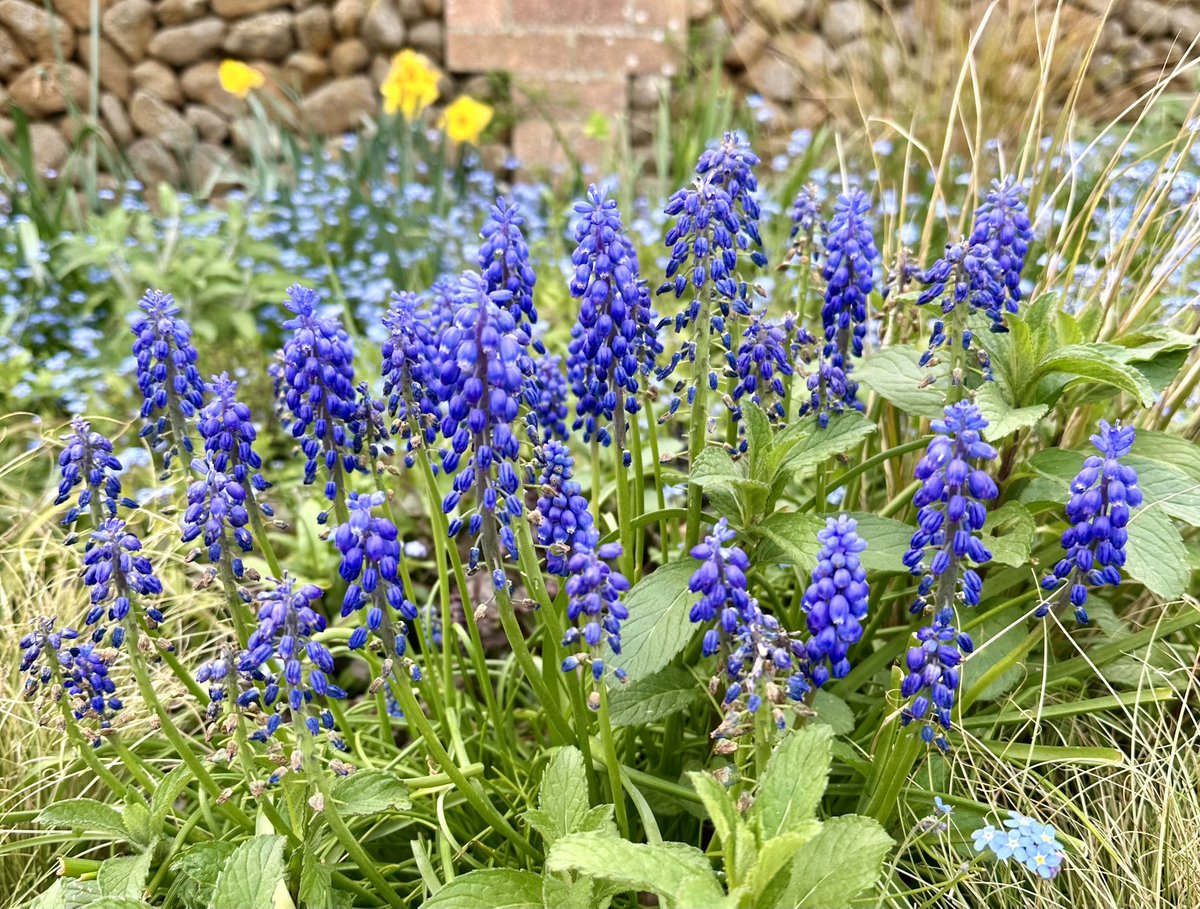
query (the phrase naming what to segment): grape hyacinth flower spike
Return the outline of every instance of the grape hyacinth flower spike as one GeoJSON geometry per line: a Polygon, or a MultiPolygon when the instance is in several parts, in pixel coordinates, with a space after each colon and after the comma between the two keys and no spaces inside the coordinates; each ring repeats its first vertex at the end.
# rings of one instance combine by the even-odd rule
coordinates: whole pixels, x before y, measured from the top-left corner
{"type": "Polygon", "coordinates": [[[980,567],[991,560],[991,554],[978,536],[987,519],[986,503],[998,497],[997,485],[979,464],[996,459],[997,451],[982,439],[980,433],[988,424],[974,404],[960,402],[945,408],[945,419],[932,421],[931,427],[935,435],[913,473],[923,485],[913,498],[913,505],[918,508],[918,529],[913,536],[903,562],[913,575],[920,577],[917,597],[910,610],[916,615],[925,611],[932,593],[933,607],[939,612],[955,604],[960,582],[962,602],[969,606],[979,605],[982,584],[979,574],[966,564],[968,559],[980,567]]]}
{"type": "Polygon", "coordinates": [[[565,442],[570,438],[566,423],[569,413],[567,404],[569,389],[568,383],[563,371],[563,358],[558,355],[545,355],[536,359],[534,374],[526,380],[525,402],[529,406],[528,423],[528,435],[533,444],[544,444],[555,440],[565,442]]]}
{"type": "Polygon", "coordinates": [[[847,194],[839,196],[835,205],[835,213],[828,226],[825,239],[825,262],[822,275],[826,282],[825,300],[821,312],[825,338],[824,356],[835,359],[835,364],[847,370],[849,355],[862,356],[866,327],[868,298],[875,285],[874,266],[879,257],[867,216],[870,211],[870,202],[865,192],[854,190],[847,194]]]}
{"type": "MultiPolygon", "coordinates": [[[[785,381],[795,372],[789,357],[788,334],[783,325],[767,320],[763,314],[754,317],[744,334],[744,339],[735,356],[731,351],[727,356],[730,368],[737,378],[732,397],[735,404],[746,397],[763,408],[774,421],[784,417],[783,400],[786,395],[785,381]]],[[[743,440],[742,451],[747,446],[743,440]]]]}
{"type": "Polygon", "coordinates": [[[244,573],[242,558],[232,550],[235,544],[240,554],[253,551],[253,541],[247,526],[249,515],[246,506],[246,489],[231,476],[217,469],[211,460],[196,458],[190,463],[194,479],[187,491],[188,504],[182,522],[182,542],[187,543],[201,537],[210,562],[216,565],[226,565],[233,578],[242,578],[244,573]]]}
{"type": "Polygon", "coordinates": [[[345,618],[357,610],[367,609],[367,623],[352,632],[349,643],[350,650],[359,649],[366,643],[369,631],[380,638],[389,656],[404,656],[407,642],[407,622],[415,621],[418,613],[414,604],[406,598],[399,575],[401,548],[397,529],[390,519],[372,513],[384,504],[385,493],[377,492],[369,495],[351,494],[348,502],[349,520],[338,527],[334,535],[334,542],[341,556],[339,574],[348,585],[340,612],[345,618]],[[401,622],[394,621],[390,609],[400,614],[401,622]]]}
{"type": "Polygon", "coordinates": [[[907,652],[905,659],[906,674],[901,684],[900,694],[907,702],[901,713],[901,724],[906,727],[915,722],[921,725],[920,737],[927,744],[935,744],[943,753],[950,749],[945,735],[952,727],[952,710],[959,685],[962,661],[974,648],[972,638],[956,629],[953,608],[944,608],[939,611],[930,625],[918,629],[914,637],[914,644],[907,652]]]}
{"type": "MultiPolygon", "coordinates": [[[[147,597],[157,596],[164,590],[149,561],[141,552],[143,543],[118,519],[108,519],[91,534],[91,544],[84,556],[83,581],[90,589],[90,607],[84,622],[87,626],[96,626],[105,617],[116,624],[111,633],[112,646],[121,647],[125,636],[123,624],[131,612],[131,594],[147,597]]],[[[163,623],[163,615],[155,605],[146,604],[146,617],[155,624],[163,623]]],[[[98,625],[92,636],[96,644],[103,640],[107,629],[98,625]]]]}
{"type": "Polygon", "coordinates": [[[121,462],[114,456],[112,442],[91,428],[88,422],[77,416],[71,420],[71,432],[63,437],[66,444],[59,457],[59,466],[61,479],[54,505],[60,505],[68,501],[74,488],[82,484],[82,489],[62,520],[62,525],[72,528],[82,511],[89,510],[95,526],[99,526],[105,517],[116,518],[118,505],[133,509],[138,507],[136,501],[122,495],[122,487],[119,475],[123,468],[121,462]]]}
{"type": "Polygon", "coordinates": [[[188,422],[203,405],[206,390],[197,368],[197,352],[192,342],[192,328],[180,315],[180,309],[171,295],[150,289],[139,302],[140,312],[130,328],[134,336],[133,353],[137,363],[137,382],[144,399],[140,414],[145,422],[142,435],[150,437],[156,450],[164,453],[164,468],[181,452],[192,454],[193,446],[188,422]]]}
{"type": "MultiPolygon", "coordinates": [[[[505,291],[510,295],[502,302],[517,321],[524,320],[532,337],[532,327],[539,321],[533,298],[536,276],[529,259],[529,249],[521,229],[524,219],[517,204],[508,202],[500,196],[489,210],[489,216],[480,232],[481,244],[478,254],[478,264],[489,294],[496,291],[505,291]]],[[[544,352],[538,344],[534,348],[540,353],[544,352]]]]}
{"type": "MultiPolygon", "coordinates": [[[[216,470],[229,474],[253,497],[253,493],[265,491],[270,485],[261,474],[262,458],[254,449],[257,432],[252,422],[250,408],[237,399],[238,383],[224,373],[213,378],[210,384],[211,400],[201,409],[198,427],[207,454],[216,470]]],[[[274,513],[264,503],[260,508],[267,517],[274,513]]]]}
{"type": "Polygon", "coordinates": [[[1011,175],[1002,180],[994,180],[985,200],[975,211],[974,227],[968,242],[973,245],[983,245],[989,250],[990,258],[997,264],[1006,299],[1004,307],[1007,312],[1017,313],[1017,305],[1022,298],[1020,280],[1029,246],[1033,236],[1030,222],[1022,196],[1022,188],[1011,175]]]}
{"type": "Polygon", "coordinates": [[[322,591],[314,585],[299,585],[286,575],[258,595],[257,626],[237,663],[239,672],[262,678],[266,683],[264,689],[250,688],[239,697],[239,706],[245,707],[258,700],[266,708],[274,708],[267,725],[255,736],[261,740],[273,736],[282,722],[282,712],[285,708],[291,712],[294,722],[302,724],[309,734],[316,738],[324,728],[336,749],[346,749],[334,730],[333,718],[328,709],[317,709],[314,701],[318,698],[344,699],[347,693],[328,679],[334,668],[333,657],[325,646],[311,637],[326,627],[325,619],[313,609],[313,604],[322,597],[322,591]],[[276,679],[268,667],[275,660],[282,666],[282,678],[276,679]]]}
{"type": "Polygon", "coordinates": [[[550,441],[535,452],[535,465],[538,470],[539,495],[536,508],[536,543],[546,549],[547,570],[551,575],[566,576],[568,572],[567,560],[577,541],[583,541],[592,529],[593,522],[588,503],[579,483],[573,479],[574,459],[566,445],[557,441],[550,441]]]}
{"type": "Polygon", "coordinates": [[[702,652],[706,657],[717,653],[723,639],[737,630],[743,612],[750,604],[746,576],[750,563],[744,551],[739,546],[726,546],[737,536],[729,528],[726,518],[720,518],[714,526],[711,534],[690,550],[691,557],[701,563],[689,580],[689,590],[702,596],[689,612],[692,623],[716,623],[704,633],[702,652]]]}
{"type": "Polygon", "coordinates": [[[800,408],[801,415],[815,413],[820,428],[826,429],[832,416],[841,414],[848,409],[863,412],[864,404],[857,399],[858,384],[849,380],[843,367],[837,364],[838,356],[821,357],[815,370],[809,373],[805,383],[810,397],[800,408]]]}
{"type": "Polygon", "coordinates": [[[867,549],[867,543],[857,535],[855,520],[845,515],[828,519],[825,528],[817,534],[822,545],[817,564],[801,603],[811,637],[806,646],[806,672],[814,687],[822,687],[830,678],[843,679],[851,669],[847,654],[850,647],[861,639],[863,622],[867,617],[869,588],[859,555],[867,549]]]}
{"type": "Polygon", "coordinates": [[[284,407],[284,421],[306,457],[304,484],[315,482],[319,463],[327,470],[325,497],[336,505],[344,504],[344,473],[360,469],[359,461],[351,445],[356,432],[357,402],[352,361],[353,352],[348,335],[336,319],[318,315],[319,297],[310,289],[297,284],[287,288],[286,308],[294,315],[282,325],[292,333],[284,345],[280,362],[273,367],[277,395],[284,407]]]}
{"type": "MultiPolygon", "coordinates": [[[[1067,554],[1042,581],[1042,588],[1052,591],[1062,589],[1058,602],[1068,597],[1080,625],[1089,622],[1086,607],[1089,587],[1118,586],[1121,580],[1121,569],[1126,562],[1127,528],[1132,511],[1142,504],[1143,497],[1135,469],[1119,460],[1130,453],[1135,435],[1134,427],[1113,426],[1101,419],[1098,433],[1091,436],[1091,442],[1101,456],[1091,456],[1085,459],[1082,469],[1071,484],[1071,496],[1065,509],[1069,525],[1060,542],[1067,554]]],[[[1039,617],[1047,615],[1054,602],[1052,597],[1036,610],[1039,617]]]]}
{"type": "MultiPolygon", "coordinates": [[[[441,429],[450,449],[443,454],[443,470],[455,476],[452,490],[442,502],[447,515],[457,508],[465,495],[474,490],[475,504],[467,526],[472,537],[484,533],[484,548],[494,573],[500,574],[498,562],[503,553],[516,554],[516,543],[508,520],[521,514],[520,483],[516,467],[520,444],[513,425],[518,416],[526,379],[534,370],[526,349],[530,341],[507,306],[509,291],[489,291],[480,276],[467,271],[462,278],[454,324],[447,327],[440,338],[438,387],[446,410],[441,429]],[[498,521],[498,542],[494,546],[490,536],[497,532],[493,519],[498,521]]],[[[450,523],[450,536],[455,536],[463,525],[460,517],[450,523]]]]}
{"type": "Polygon", "coordinates": [[[582,428],[585,443],[595,437],[606,446],[612,441],[606,424],[614,424],[617,446],[624,448],[625,413],[633,414],[639,411],[639,349],[643,326],[649,322],[648,301],[641,290],[636,252],[623,234],[622,220],[615,201],[594,185],[589,188],[586,200],[575,204],[575,212],[580,215],[574,235],[578,245],[572,255],[575,272],[570,284],[571,295],[581,303],[577,321],[572,330],[567,362],[568,380],[577,399],[575,429],[582,428]]]}
{"type": "MultiPolygon", "coordinates": [[[[620,625],[630,614],[620,598],[631,587],[623,575],[608,564],[621,557],[623,548],[618,543],[600,544],[598,531],[593,528],[576,535],[573,548],[566,564],[567,617],[571,625],[564,635],[562,646],[569,648],[583,644],[587,650],[569,655],[562,664],[563,671],[570,672],[582,664],[590,664],[593,680],[599,684],[605,668],[604,645],[616,656],[621,652],[620,625]]],[[[624,671],[618,668],[614,671],[618,679],[624,680],[624,671]]],[[[590,702],[595,710],[599,705],[598,696],[590,702]]]]}
{"type": "Polygon", "coordinates": [[[387,409],[396,421],[394,430],[405,443],[405,466],[412,468],[417,450],[423,446],[429,449],[436,444],[441,415],[433,384],[436,379],[436,341],[420,298],[411,293],[392,293],[392,304],[382,322],[389,333],[382,346],[383,393],[387,399],[387,409]]]}

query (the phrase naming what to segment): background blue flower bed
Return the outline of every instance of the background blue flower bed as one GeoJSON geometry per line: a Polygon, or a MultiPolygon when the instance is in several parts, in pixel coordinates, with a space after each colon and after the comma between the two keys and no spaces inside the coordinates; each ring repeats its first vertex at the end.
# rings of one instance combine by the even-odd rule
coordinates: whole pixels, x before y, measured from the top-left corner
{"type": "Polygon", "coordinates": [[[933,169],[911,163],[915,148],[882,141],[832,157],[809,135],[764,165],[741,131],[714,137],[672,194],[637,195],[631,182],[503,187],[466,157],[455,170],[358,143],[297,162],[292,177],[216,203],[130,185],[77,227],[46,209],[47,187],[14,187],[5,234],[4,489],[3,586],[14,735],[4,754],[5,882],[33,905],[634,906],[648,892],[666,906],[1129,904],[1160,890],[1181,905],[1194,893],[1195,849],[1149,870],[1125,856],[1146,837],[1183,841],[1200,810],[1192,791],[1196,546],[1200,509],[1196,132],[1185,127],[1146,152],[1122,140],[996,142],[933,169]],[[1146,817],[1147,797],[1171,792],[1159,818],[1146,817]]]}

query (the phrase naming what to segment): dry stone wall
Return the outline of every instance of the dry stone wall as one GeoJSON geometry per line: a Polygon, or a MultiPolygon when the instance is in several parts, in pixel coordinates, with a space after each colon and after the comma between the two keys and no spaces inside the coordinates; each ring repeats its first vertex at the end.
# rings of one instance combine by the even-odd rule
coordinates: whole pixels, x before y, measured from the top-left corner
{"type": "MultiPolygon", "coordinates": [[[[45,170],[61,166],[90,104],[91,54],[99,56],[99,124],[146,178],[175,180],[186,167],[197,181],[225,154],[249,141],[247,103],[224,92],[218,83],[218,63],[227,56],[248,62],[269,76],[262,100],[273,113],[326,136],[352,129],[379,110],[378,87],[393,52],[408,46],[423,52],[448,73],[444,96],[458,86],[479,93],[485,72],[502,71],[511,75],[512,151],[526,163],[565,161],[564,142],[580,161],[600,162],[604,149],[587,124],[595,112],[626,125],[632,143],[649,142],[657,125],[659,100],[678,78],[689,78],[688,61],[705,68],[713,52],[723,54],[727,76],[746,93],[760,96],[780,135],[797,126],[815,127],[835,111],[922,109],[956,78],[968,38],[987,12],[991,0],[100,0],[99,42],[93,47],[89,0],[0,0],[0,133],[13,133],[12,106],[29,117],[36,162],[45,170]]],[[[1029,57],[1057,15],[1059,34],[1050,81],[1065,91],[1094,34],[1100,34],[1081,98],[1085,113],[1118,114],[1200,42],[1200,0],[1067,0],[1062,4],[999,0],[976,54],[978,77],[991,95],[1023,108],[1039,72],[1029,57]]]]}
{"type": "MultiPolygon", "coordinates": [[[[406,46],[421,50],[440,66],[444,59],[444,0],[99,0],[99,124],[145,178],[177,180],[185,167],[197,181],[234,146],[248,141],[248,104],[222,90],[218,80],[218,65],[226,57],[246,61],[268,76],[263,103],[275,113],[326,136],[352,129],[379,109],[378,87],[393,53],[406,46]]],[[[12,105],[21,109],[31,122],[31,138],[37,164],[44,170],[62,166],[81,115],[88,114],[92,47],[88,0],[0,0],[0,133],[13,134],[12,105]]]]}

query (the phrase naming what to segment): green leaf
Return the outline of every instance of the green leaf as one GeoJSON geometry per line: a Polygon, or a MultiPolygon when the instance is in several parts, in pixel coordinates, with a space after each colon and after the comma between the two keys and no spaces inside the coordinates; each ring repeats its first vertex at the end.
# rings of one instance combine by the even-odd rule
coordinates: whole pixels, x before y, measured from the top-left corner
{"type": "Polygon", "coordinates": [[[646,678],[664,668],[692,637],[695,629],[689,618],[690,609],[699,596],[689,591],[688,584],[696,565],[689,559],[682,559],[658,568],[633,586],[624,599],[630,617],[622,624],[622,648],[621,663],[631,683],[646,678]]]}
{"type": "Polygon", "coordinates": [[[856,724],[853,712],[843,699],[823,689],[817,689],[812,701],[812,708],[816,714],[815,722],[829,726],[835,735],[846,735],[853,731],[856,724]]]}
{"type": "Polygon", "coordinates": [[[226,840],[215,840],[191,845],[171,863],[171,870],[176,878],[171,889],[178,892],[181,902],[189,909],[203,909],[212,905],[216,881],[228,858],[237,849],[237,844],[226,840]]]}
{"type": "Polygon", "coordinates": [[[119,811],[111,806],[95,800],[83,798],[77,798],[54,803],[43,810],[36,818],[36,823],[46,827],[79,831],[103,833],[119,841],[129,840],[129,834],[119,811]]]}
{"type": "Polygon", "coordinates": [[[748,446],[747,456],[750,466],[750,476],[756,480],[768,481],[769,477],[759,476],[758,466],[762,463],[773,442],[773,433],[769,419],[761,407],[748,400],[741,405],[743,420],[747,428],[748,446]]]}
{"type": "Polygon", "coordinates": [[[982,542],[991,551],[994,561],[1014,567],[1029,565],[1031,551],[1037,528],[1035,519],[1024,506],[1015,502],[1009,502],[989,514],[981,535],[982,542]]]}
{"type": "Polygon", "coordinates": [[[332,791],[339,813],[345,816],[354,816],[386,814],[405,810],[411,807],[408,790],[401,777],[391,772],[380,770],[360,770],[354,774],[339,779],[332,791]]]}
{"type": "Polygon", "coordinates": [[[945,400],[943,393],[935,387],[920,387],[931,373],[921,368],[918,364],[920,353],[909,347],[891,346],[880,350],[856,364],[853,375],[854,380],[908,414],[930,418],[938,418],[944,416],[945,400]]]}
{"type": "MultiPolygon", "coordinates": [[[[1024,623],[1017,621],[1022,614],[1022,607],[1012,607],[986,621],[979,627],[972,630],[971,635],[976,649],[962,665],[960,687],[961,692],[969,692],[981,678],[1003,660],[1027,635],[1024,623]]],[[[981,700],[992,700],[1007,692],[1026,675],[1025,664],[1021,662],[1005,671],[983,689],[977,697],[981,700]]]]}
{"type": "Polygon", "coordinates": [[[148,850],[136,856],[117,857],[104,860],[97,872],[97,879],[102,895],[107,898],[140,898],[144,893],[153,859],[153,850],[148,850]]]}
{"type": "Polygon", "coordinates": [[[817,533],[825,527],[825,518],[808,513],[792,512],[776,512],[757,525],[755,529],[769,545],[760,548],[756,562],[784,562],[810,573],[815,566],[822,546],[817,539],[817,533]]]}
{"type": "Polygon", "coordinates": [[[724,448],[710,446],[703,449],[698,456],[688,475],[689,480],[704,488],[719,487],[734,489],[749,482],[738,463],[734,462],[724,448]]]}
{"type": "Polygon", "coordinates": [[[543,773],[538,794],[538,809],[526,813],[526,818],[542,836],[548,847],[561,838],[581,830],[589,809],[588,783],[583,755],[576,747],[559,747],[554,751],[543,773]]]}
{"type": "Polygon", "coordinates": [[[867,549],[859,555],[861,563],[868,571],[908,573],[903,563],[903,557],[908,550],[915,528],[902,522],[865,513],[856,512],[849,515],[856,520],[858,536],[867,542],[867,549]]]}
{"type": "Polygon", "coordinates": [[[830,818],[815,836],[801,847],[792,860],[783,887],[778,887],[781,876],[776,878],[776,884],[765,891],[760,905],[795,907],[799,909],[827,909],[831,907],[844,907],[875,885],[881,874],[883,861],[894,842],[874,819],[853,815],[830,818]]]}
{"type": "Polygon", "coordinates": [[[836,455],[848,452],[869,435],[876,431],[876,426],[857,411],[848,411],[830,419],[827,427],[823,430],[815,420],[806,420],[794,425],[798,427],[795,436],[777,440],[777,444],[787,444],[789,449],[781,468],[795,473],[817,465],[836,455]]]}
{"type": "Polygon", "coordinates": [[[273,909],[275,889],[284,880],[284,836],[255,836],[241,843],[229,857],[216,882],[213,900],[213,909],[273,909]]]}
{"type": "Polygon", "coordinates": [[[139,796],[131,796],[126,802],[122,811],[122,821],[128,831],[131,841],[143,847],[148,845],[154,836],[151,827],[151,816],[150,811],[143,799],[139,796]]]}
{"type": "Polygon", "coordinates": [[[1179,436],[1166,433],[1139,429],[1136,434],[1131,453],[1141,459],[1159,461],[1177,467],[1194,480],[1200,481],[1200,446],[1179,436]]]}
{"type": "Polygon", "coordinates": [[[1163,600],[1177,599],[1187,591],[1190,577],[1187,551],[1180,534],[1169,517],[1156,508],[1141,508],[1134,512],[1128,525],[1127,561],[1124,569],[1129,575],[1163,600]]]}
{"type": "Polygon", "coordinates": [[[542,906],[546,909],[579,909],[594,905],[594,884],[590,877],[581,875],[574,879],[569,875],[547,874],[542,880],[542,906]]]}
{"type": "Polygon", "coordinates": [[[654,845],[634,844],[608,835],[580,832],[556,842],[546,859],[546,868],[551,871],[574,871],[621,886],[623,890],[653,892],[676,908],[718,906],[724,901],[725,895],[705,854],[691,845],[669,842],[654,845]]]}
{"type": "Polygon", "coordinates": [[[1177,466],[1157,460],[1146,460],[1139,457],[1127,457],[1122,462],[1137,471],[1139,488],[1143,491],[1145,509],[1160,509],[1169,515],[1196,527],[1200,527],[1200,480],[1195,479],[1177,466]]]}
{"type": "Polygon", "coordinates": [[[692,706],[703,693],[692,674],[681,668],[669,667],[662,671],[636,682],[615,685],[610,695],[610,719],[614,727],[641,725],[657,721],[692,706]]]}
{"type": "Polygon", "coordinates": [[[780,874],[791,862],[803,846],[819,834],[823,826],[820,821],[811,820],[804,829],[783,834],[769,840],[759,849],[756,860],[740,886],[738,905],[752,909],[769,904],[763,901],[762,896],[780,874]]]}
{"type": "Polygon", "coordinates": [[[192,772],[186,765],[181,764],[167,775],[158,785],[151,798],[150,815],[150,826],[155,836],[160,834],[166,819],[173,809],[174,804],[193,777],[192,772]]]}
{"type": "Polygon", "coordinates": [[[1036,425],[1050,409],[1048,404],[1038,404],[1026,407],[1015,408],[1004,399],[996,382],[986,383],[977,391],[975,402],[982,414],[989,424],[982,434],[989,440],[1000,439],[1016,431],[1036,425]]]}
{"type": "Polygon", "coordinates": [[[496,868],[474,870],[450,880],[422,904],[422,909],[542,909],[543,903],[542,891],[543,885],[541,877],[529,871],[496,868]]]}
{"type": "MultiPolygon", "coordinates": [[[[713,825],[715,833],[723,848],[726,874],[735,879],[740,877],[738,870],[745,859],[753,857],[741,855],[739,833],[748,826],[742,818],[730,793],[705,770],[687,773],[694,789],[701,800],[713,825]]],[[[752,850],[754,845],[752,836],[749,845],[752,850]]]]}
{"type": "Polygon", "coordinates": [[[806,822],[812,820],[825,788],[832,759],[831,747],[832,731],[828,726],[808,726],[794,731],[780,742],[769,760],[749,817],[758,827],[762,841],[784,833],[803,830],[806,822]]]}
{"type": "Polygon", "coordinates": [[[1090,344],[1077,344],[1058,349],[1042,359],[1034,372],[1034,382],[1056,374],[1080,378],[1114,387],[1133,396],[1144,406],[1149,407],[1154,401],[1153,391],[1147,379],[1136,369],[1126,365],[1106,354],[1101,346],[1090,344]]]}

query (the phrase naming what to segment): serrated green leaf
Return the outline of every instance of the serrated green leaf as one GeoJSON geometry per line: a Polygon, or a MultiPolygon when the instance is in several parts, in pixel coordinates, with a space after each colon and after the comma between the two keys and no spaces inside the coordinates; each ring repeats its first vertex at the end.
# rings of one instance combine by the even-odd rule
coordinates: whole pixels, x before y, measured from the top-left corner
{"type": "Polygon", "coordinates": [[[698,456],[688,475],[688,480],[706,488],[711,486],[735,489],[737,484],[745,484],[748,480],[739,464],[734,462],[726,450],[719,447],[710,446],[703,449],[698,456]]]}
{"type": "Polygon", "coordinates": [[[689,618],[689,611],[699,597],[688,590],[688,584],[696,565],[691,560],[683,559],[658,568],[633,586],[623,599],[630,616],[622,625],[622,645],[621,664],[631,683],[646,678],[664,668],[692,637],[695,629],[689,618]]]}
{"type": "Polygon", "coordinates": [[[151,827],[151,813],[145,802],[138,796],[127,801],[122,808],[122,821],[128,831],[131,841],[141,846],[146,846],[154,836],[151,827]]]}
{"type": "Polygon", "coordinates": [[[773,433],[769,419],[761,407],[748,400],[741,405],[743,421],[747,429],[748,452],[746,456],[750,466],[750,476],[754,479],[765,482],[769,481],[769,476],[759,476],[760,469],[773,442],[773,433]]]}
{"type": "Polygon", "coordinates": [[[1174,465],[1157,460],[1149,460],[1138,457],[1127,457],[1121,462],[1136,470],[1138,477],[1138,485],[1142,490],[1144,498],[1143,509],[1159,508],[1165,513],[1194,527],[1200,527],[1200,480],[1196,480],[1174,465]]]}
{"type": "Polygon", "coordinates": [[[859,512],[848,515],[856,520],[858,536],[867,543],[867,549],[859,555],[861,563],[869,571],[906,573],[907,569],[903,563],[903,556],[908,551],[915,528],[897,520],[859,512]]]}
{"type": "Polygon", "coordinates": [[[931,373],[917,365],[921,353],[911,348],[902,346],[890,346],[877,351],[856,364],[853,377],[860,385],[875,393],[908,414],[930,418],[937,418],[944,415],[945,397],[936,386],[921,387],[931,373]]]}
{"type": "Polygon", "coordinates": [[[584,874],[572,880],[570,875],[547,874],[542,880],[542,909],[581,909],[581,907],[591,907],[594,903],[594,885],[592,879],[584,874]]]}
{"type": "Polygon", "coordinates": [[[676,909],[718,906],[724,902],[725,894],[703,852],[683,843],[635,844],[614,837],[593,833],[581,833],[564,838],[555,844],[546,859],[546,868],[553,872],[573,871],[621,886],[625,890],[652,892],[665,899],[676,909]]]}
{"type": "Polygon", "coordinates": [[[846,702],[841,698],[823,689],[817,689],[812,701],[812,708],[816,715],[815,722],[829,726],[835,735],[847,735],[853,731],[856,724],[853,712],[846,702]]]}
{"type": "Polygon", "coordinates": [[[204,909],[211,906],[217,878],[229,857],[237,849],[237,844],[226,840],[215,840],[191,845],[171,863],[171,870],[175,876],[172,891],[177,892],[180,900],[187,909],[204,909]]]}
{"type": "Polygon", "coordinates": [[[1135,457],[1167,463],[1181,470],[1194,480],[1200,482],[1200,445],[1176,435],[1168,433],[1138,429],[1131,452],[1135,457]]]}
{"type": "Polygon", "coordinates": [[[688,773],[693,788],[699,797],[713,825],[714,831],[725,852],[725,863],[727,871],[737,867],[737,832],[740,827],[745,825],[729,792],[706,771],[697,771],[688,773]]]}
{"type": "Polygon", "coordinates": [[[273,909],[276,886],[283,880],[285,868],[283,859],[285,839],[281,836],[255,836],[241,843],[229,857],[217,878],[213,900],[213,909],[273,909]]]}
{"type": "Polygon", "coordinates": [[[894,843],[881,826],[871,818],[849,815],[832,818],[824,823],[821,830],[798,850],[788,867],[786,877],[780,874],[764,892],[761,905],[795,907],[799,909],[824,909],[847,906],[876,883],[882,873],[883,860],[894,843]]]}
{"type": "Polygon", "coordinates": [[[702,690],[689,672],[680,668],[668,667],[654,675],[635,682],[614,685],[610,697],[610,719],[614,727],[641,725],[657,721],[692,706],[702,694],[702,690]]]}
{"type": "Polygon", "coordinates": [[[791,862],[803,846],[819,834],[823,826],[821,822],[813,819],[802,829],[777,836],[764,843],[758,851],[756,860],[739,888],[737,905],[746,909],[756,909],[767,904],[762,901],[762,896],[776,878],[791,862]]]}
{"type": "Polygon", "coordinates": [[[542,879],[532,872],[500,868],[474,870],[450,880],[422,904],[422,909],[539,909],[543,906],[542,879]]]}
{"type": "Polygon", "coordinates": [[[148,850],[138,855],[117,857],[104,860],[97,872],[97,881],[102,895],[106,898],[140,898],[144,892],[153,860],[153,850],[148,850]]]}
{"type": "Polygon", "coordinates": [[[1064,347],[1050,353],[1039,362],[1033,374],[1034,382],[1058,374],[1104,384],[1118,389],[1131,395],[1144,406],[1151,406],[1155,398],[1149,383],[1139,371],[1111,357],[1100,346],[1092,344],[1078,344],[1064,347]]]}
{"type": "Polygon", "coordinates": [[[332,791],[339,813],[345,816],[380,815],[405,810],[412,806],[408,790],[401,777],[391,772],[380,770],[362,770],[352,775],[339,779],[332,791]]]}
{"type": "Polygon", "coordinates": [[[79,798],[57,802],[44,809],[35,820],[39,825],[52,828],[104,833],[119,841],[129,840],[129,834],[121,815],[114,807],[91,799],[79,798]]]}
{"type": "Polygon", "coordinates": [[[795,436],[777,440],[777,444],[789,444],[789,449],[780,469],[795,473],[811,468],[836,455],[849,452],[864,439],[876,431],[876,426],[856,411],[848,411],[830,419],[826,428],[822,430],[816,420],[805,420],[798,424],[795,436]]]}
{"type": "Polygon", "coordinates": [[[548,847],[561,838],[580,830],[589,810],[588,783],[583,755],[576,747],[556,748],[544,770],[538,793],[538,809],[526,813],[527,820],[540,832],[548,847]]]}
{"type": "Polygon", "coordinates": [[[1014,567],[1029,565],[1031,551],[1037,528],[1035,519],[1024,506],[1016,502],[1009,502],[989,514],[981,535],[982,542],[992,553],[993,561],[1014,567]]]}
{"type": "Polygon", "coordinates": [[[757,825],[763,841],[785,833],[803,830],[806,823],[812,820],[825,788],[832,759],[831,745],[832,731],[829,727],[817,725],[797,729],[778,744],[770,758],[748,819],[757,825]]]}
{"type": "Polygon", "coordinates": [[[1133,579],[1164,600],[1177,599],[1187,592],[1190,576],[1187,550],[1179,532],[1172,523],[1170,518],[1157,508],[1141,508],[1134,512],[1128,525],[1127,561],[1124,569],[1133,579]]]}
{"type": "Polygon", "coordinates": [[[781,562],[791,564],[806,572],[811,572],[816,564],[821,547],[816,534],[826,526],[824,518],[810,513],[790,512],[776,512],[754,527],[769,545],[763,546],[757,554],[759,562],[781,562]]]}
{"type": "Polygon", "coordinates": [[[1015,408],[1004,399],[996,382],[986,383],[977,391],[975,402],[988,424],[983,433],[984,437],[993,441],[1004,437],[1016,431],[1036,425],[1050,409],[1048,404],[1038,404],[1025,407],[1015,408]]]}

